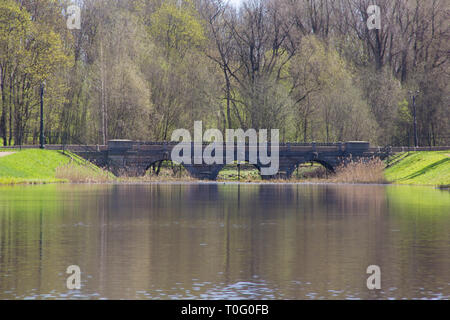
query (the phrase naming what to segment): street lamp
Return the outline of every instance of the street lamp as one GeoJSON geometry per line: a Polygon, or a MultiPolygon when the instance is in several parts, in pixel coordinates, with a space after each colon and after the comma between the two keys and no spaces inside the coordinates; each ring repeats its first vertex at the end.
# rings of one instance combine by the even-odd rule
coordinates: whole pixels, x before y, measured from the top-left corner
{"type": "Polygon", "coordinates": [[[421,91],[418,90],[416,91],[409,91],[410,95],[412,95],[413,109],[413,126],[414,142],[414,146],[417,147],[418,147],[418,143],[417,128],[417,122],[416,111],[416,107],[415,103],[416,95],[417,94],[421,91]]]}
{"type": "Polygon", "coordinates": [[[40,148],[43,149],[44,149],[44,145],[45,143],[44,138],[45,140],[44,133],[44,113],[43,109],[44,105],[44,93],[45,81],[43,81],[40,86],[40,148]]]}

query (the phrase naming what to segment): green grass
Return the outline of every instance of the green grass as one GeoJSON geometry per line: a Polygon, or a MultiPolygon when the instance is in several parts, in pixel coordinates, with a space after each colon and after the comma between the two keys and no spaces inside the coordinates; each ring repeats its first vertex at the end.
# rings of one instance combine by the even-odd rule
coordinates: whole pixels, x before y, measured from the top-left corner
{"type": "Polygon", "coordinates": [[[257,169],[243,170],[240,171],[240,175],[238,174],[238,170],[234,168],[225,168],[220,171],[217,178],[219,180],[235,181],[242,180],[249,180],[253,181],[257,180],[261,180],[261,177],[259,172],[257,169]]]}
{"type": "Polygon", "coordinates": [[[398,154],[393,160],[391,157],[391,166],[385,170],[385,175],[387,180],[394,183],[401,184],[429,185],[440,186],[450,185],[450,150],[446,151],[433,151],[413,152],[398,154]]]}
{"type": "Polygon", "coordinates": [[[216,180],[236,181],[240,180],[245,181],[258,181],[262,179],[260,174],[257,168],[250,164],[246,163],[241,165],[240,175],[239,173],[237,163],[228,164],[220,171],[216,180]]]}
{"type": "Polygon", "coordinates": [[[74,165],[82,167],[83,166],[88,168],[94,172],[101,169],[73,154],[64,155],[59,151],[34,149],[21,150],[12,150],[0,149],[0,152],[7,151],[16,153],[6,156],[0,157],[0,184],[25,184],[46,183],[67,182],[67,179],[59,179],[55,176],[57,168],[67,165],[72,162],[74,165]]]}

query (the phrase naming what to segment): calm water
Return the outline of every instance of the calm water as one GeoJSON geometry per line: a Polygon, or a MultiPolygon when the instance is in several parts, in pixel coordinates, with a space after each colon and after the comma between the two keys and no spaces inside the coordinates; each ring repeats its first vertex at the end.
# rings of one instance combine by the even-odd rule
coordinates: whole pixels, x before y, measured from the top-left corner
{"type": "Polygon", "coordinates": [[[103,299],[176,299],[180,298],[209,299],[357,299],[419,298],[450,299],[450,192],[429,188],[397,186],[292,185],[154,184],[150,185],[59,185],[0,187],[0,299],[85,298],[103,299]],[[70,265],[79,265],[81,269],[82,289],[68,291],[66,268],[70,265]],[[373,263],[381,268],[381,290],[368,290],[366,268],[373,263]]]}

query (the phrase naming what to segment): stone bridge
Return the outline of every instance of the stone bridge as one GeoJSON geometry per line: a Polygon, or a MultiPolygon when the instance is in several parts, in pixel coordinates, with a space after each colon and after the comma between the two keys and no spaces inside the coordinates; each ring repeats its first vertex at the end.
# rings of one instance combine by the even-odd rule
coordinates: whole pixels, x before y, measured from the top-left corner
{"type": "MultiPolygon", "coordinates": [[[[66,147],[70,150],[100,166],[106,167],[112,172],[117,175],[139,176],[144,174],[151,166],[166,160],[171,160],[171,153],[177,142],[141,142],[126,140],[110,140],[107,146],[91,146],[83,149],[79,145],[77,149],[66,147]]],[[[285,143],[279,144],[279,169],[278,174],[271,176],[263,176],[263,178],[289,178],[297,167],[301,163],[315,162],[319,163],[332,172],[338,165],[351,159],[369,159],[374,157],[383,158],[389,156],[389,150],[377,147],[372,149],[368,142],[355,141],[357,142],[329,143],[285,143]]],[[[225,165],[226,148],[224,144],[223,155],[224,159],[223,164],[207,164],[203,161],[199,164],[193,164],[194,160],[189,164],[182,164],[193,178],[215,180],[219,172],[225,165]]],[[[249,162],[249,151],[257,146],[245,144],[245,161],[249,162]]],[[[258,161],[253,165],[259,170],[264,166],[260,161],[258,152],[258,161]]],[[[234,159],[236,159],[237,147],[234,147],[234,159]]],[[[209,144],[203,143],[202,151],[209,144]]],[[[190,156],[194,159],[194,153],[193,148],[190,156]]]]}

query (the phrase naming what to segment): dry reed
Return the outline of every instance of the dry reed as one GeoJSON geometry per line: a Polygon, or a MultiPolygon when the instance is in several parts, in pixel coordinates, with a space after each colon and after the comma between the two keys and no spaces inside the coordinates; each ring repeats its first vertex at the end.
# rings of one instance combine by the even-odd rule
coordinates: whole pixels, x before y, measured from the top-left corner
{"type": "Polygon", "coordinates": [[[344,164],[340,166],[336,169],[336,174],[330,179],[332,182],[355,183],[387,183],[384,174],[385,164],[379,158],[373,158],[375,159],[365,160],[361,159],[344,164]]]}
{"type": "Polygon", "coordinates": [[[115,177],[110,173],[108,171],[97,168],[95,169],[79,165],[72,163],[66,165],[58,167],[56,170],[55,178],[59,179],[63,179],[73,183],[103,183],[115,181],[115,177]]]}

